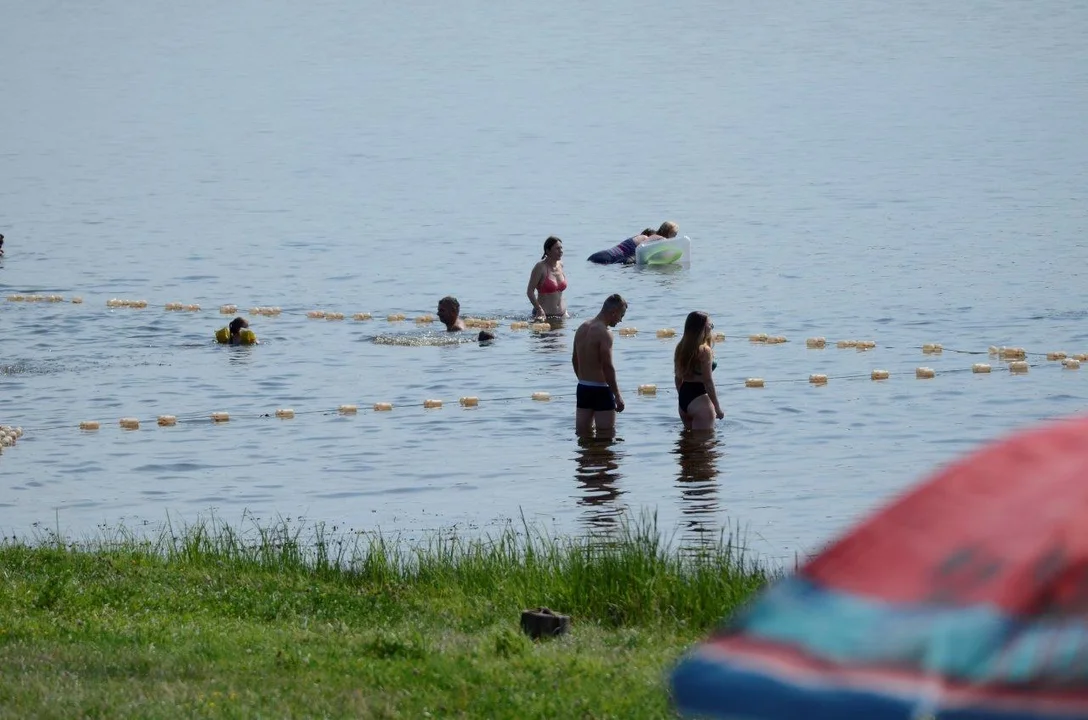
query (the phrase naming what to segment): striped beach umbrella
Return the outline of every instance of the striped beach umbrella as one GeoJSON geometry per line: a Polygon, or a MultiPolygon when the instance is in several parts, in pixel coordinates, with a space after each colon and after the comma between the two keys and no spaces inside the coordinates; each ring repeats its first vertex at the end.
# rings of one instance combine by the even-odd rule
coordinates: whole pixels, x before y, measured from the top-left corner
{"type": "Polygon", "coordinates": [[[746,720],[886,720],[1010,720],[1088,718],[1088,418],[1059,421],[997,442],[953,464],[857,526],[793,574],[776,582],[681,660],[671,677],[673,700],[684,716],[746,720]]]}

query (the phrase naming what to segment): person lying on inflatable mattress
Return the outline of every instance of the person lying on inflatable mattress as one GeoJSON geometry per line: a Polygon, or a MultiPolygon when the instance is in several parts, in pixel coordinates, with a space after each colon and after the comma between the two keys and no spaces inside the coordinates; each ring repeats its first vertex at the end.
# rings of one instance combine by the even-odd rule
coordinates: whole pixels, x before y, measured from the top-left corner
{"type": "Polygon", "coordinates": [[[599,251],[589,256],[588,261],[599,264],[631,263],[635,261],[636,249],[639,245],[649,241],[675,238],[678,234],[678,226],[675,222],[665,221],[656,232],[651,228],[647,228],[637,235],[627,239],[610,249],[599,251]]]}

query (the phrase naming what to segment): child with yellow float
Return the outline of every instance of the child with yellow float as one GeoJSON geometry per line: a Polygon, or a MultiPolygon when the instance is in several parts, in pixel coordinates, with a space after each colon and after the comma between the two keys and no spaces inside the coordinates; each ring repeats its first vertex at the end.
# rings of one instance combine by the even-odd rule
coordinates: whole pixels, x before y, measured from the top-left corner
{"type": "Polygon", "coordinates": [[[226,327],[221,328],[215,332],[215,338],[217,342],[221,344],[238,345],[254,345],[259,343],[255,334],[249,327],[248,321],[241,317],[237,317],[226,327]]]}

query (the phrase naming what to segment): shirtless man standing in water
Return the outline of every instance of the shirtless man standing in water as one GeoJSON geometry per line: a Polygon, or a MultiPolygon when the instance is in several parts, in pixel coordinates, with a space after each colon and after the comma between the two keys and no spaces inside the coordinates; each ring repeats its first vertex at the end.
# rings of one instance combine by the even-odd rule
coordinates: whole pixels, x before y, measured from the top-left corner
{"type": "Polygon", "coordinates": [[[617,412],[622,412],[625,406],[617,382],[612,357],[613,338],[610,329],[623,320],[628,304],[618,293],[607,297],[598,316],[584,322],[575,333],[573,345],[572,362],[578,381],[577,390],[576,433],[582,437],[591,435],[595,426],[599,435],[611,435],[614,431],[617,412]]]}

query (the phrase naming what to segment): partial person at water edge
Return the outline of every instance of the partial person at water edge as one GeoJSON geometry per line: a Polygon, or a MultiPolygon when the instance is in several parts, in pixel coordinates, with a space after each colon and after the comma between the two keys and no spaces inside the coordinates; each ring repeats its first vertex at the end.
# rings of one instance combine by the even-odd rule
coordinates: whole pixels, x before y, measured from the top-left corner
{"type": "Polygon", "coordinates": [[[568,286],[562,263],[563,247],[561,239],[555,236],[549,236],[544,242],[542,259],[536,263],[531,271],[526,293],[532,305],[534,320],[543,320],[549,317],[565,317],[567,312],[563,293],[568,286]]]}
{"type": "MultiPolygon", "coordinates": [[[[437,308],[437,315],[439,319],[445,326],[448,332],[457,332],[466,330],[464,322],[460,317],[460,304],[456,297],[450,296],[445,296],[439,300],[437,308]]],[[[478,335],[478,342],[487,342],[495,339],[495,335],[489,331],[483,330],[478,335]]]]}
{"type": "Polygon", "coordinates": [[[217,342],[221,344],[228,344],[233,346],[242,345],[253,345],[258,344],[257,336],[249,327],[248,321],[241,317],[237,317],[229,323],[229,325],[216,331],[215,336],[217,342]]]}
{"type": "Polygon", "coordinates": [[[596,252],[587,258],[590,263],[605,264],[630,263],[635,261],[637,247],[646,242],[664,239],[670,239],[678,236],[678,225],[671,221],[665,221],[656,232],[651,228],[644,229],[641,233],[625,240],[612,248],[596,252]]]}
{"type": "Polygon", "coordinates": [[[4,254],[3,248],[4,236],[3,234],[0,234],[0,256],[1,258],[4,254]]]}
{"type": "Polygon", "coordinates": [[[618,386],[613,358],[613,338],[610,328],[614,327],[624,318],[628,303],[618,294],[613,294],[605,300],[599,313],[593,318],[582,323],[574,335],[572,357],[572,365],[578,381],[576,392],[576,433],[582,437],[591,436],[595,429],[598,436],[610,436],[614,431],[617,413],[623,411],[625,406],[618,386]]]}
{"type": "Polygon", "coordinates": [[[674,380],[678,395],[678,408],[680,418],[687,430],[713,430],[716,419],[724,419],[724,413],[720,406],[711,372],[716,368],[713,350],[713,324],[706,312],[692,311],[687,315],[683,334],[674,351],[674,380]]]}

